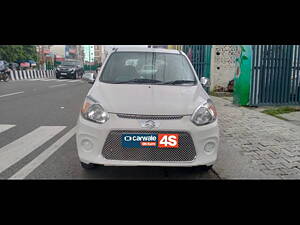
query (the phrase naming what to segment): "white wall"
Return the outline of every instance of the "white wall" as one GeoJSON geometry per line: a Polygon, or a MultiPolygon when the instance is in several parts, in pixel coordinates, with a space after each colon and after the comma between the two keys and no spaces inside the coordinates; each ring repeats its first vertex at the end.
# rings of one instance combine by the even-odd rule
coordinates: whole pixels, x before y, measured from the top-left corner
{"type": "Polygon", "coordinates": [[[212,46],[211,57],[211,84],[210,91],[214,90],[216,86],[227,87],[229,81],[233,79],[236,68],[236,58],[240,51],[240,47],[237,45],[214,45],[212,46]]]}

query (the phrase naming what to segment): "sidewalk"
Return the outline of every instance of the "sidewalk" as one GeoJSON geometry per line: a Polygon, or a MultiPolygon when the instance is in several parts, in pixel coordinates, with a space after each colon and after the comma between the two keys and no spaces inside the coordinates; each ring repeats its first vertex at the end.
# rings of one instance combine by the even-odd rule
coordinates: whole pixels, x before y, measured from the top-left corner
{"type": "Polygon", "coordinates": [[[290,179],[300,179],[300,127],[296,125],[245,107],[239,107],[232,104],[232,102],[221,98],[212,96],[211,98],[214,102],[216,106],[218,114],[220,129],[220,134],[221,140],[218,159],[214,169],[222,179],[290,179]]]}
{"type": "Polygon", "coordinates": [[[290,122],[296,125],[300,126],[300,111],[296,112],[293,112],[285,114],[281,114],[280,116],[286,119],[290,122]]]}

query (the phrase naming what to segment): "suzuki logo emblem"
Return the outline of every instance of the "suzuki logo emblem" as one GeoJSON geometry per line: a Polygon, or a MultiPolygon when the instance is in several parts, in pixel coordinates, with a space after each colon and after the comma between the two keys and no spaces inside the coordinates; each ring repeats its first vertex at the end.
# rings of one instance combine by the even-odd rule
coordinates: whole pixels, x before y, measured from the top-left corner
{"type": "Polygon", "coordinates": [[[141,124],[142,127],[145,128],[151,129],[159,127],[159,125],[160,125],[158,121],[148,120],[144,121],[142,121],[141,124]]]}

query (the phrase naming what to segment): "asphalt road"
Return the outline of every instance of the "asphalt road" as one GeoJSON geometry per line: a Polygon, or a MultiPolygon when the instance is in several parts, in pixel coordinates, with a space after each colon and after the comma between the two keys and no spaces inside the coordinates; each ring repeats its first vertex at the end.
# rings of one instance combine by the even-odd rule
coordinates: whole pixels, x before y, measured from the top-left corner
{"type": "Polygon", "coordinates": [[[87,171],[81,168],[77,154],[74,130],[82,103],[91,85],[79,80],[70,80],[41,79],[37,80],[30,80],[12,81],[5,83],[0,81],[0,179],[220,179],[214,170],[206,171],[199,167],[186,168],[138,167],[106,167],[100,166],[93,170],[87,171]]]}

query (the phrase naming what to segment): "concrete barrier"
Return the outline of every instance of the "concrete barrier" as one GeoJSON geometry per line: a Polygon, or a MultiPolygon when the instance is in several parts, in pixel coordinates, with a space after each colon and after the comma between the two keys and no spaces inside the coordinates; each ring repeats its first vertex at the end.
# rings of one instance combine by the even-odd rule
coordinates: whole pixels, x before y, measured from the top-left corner
{"type": "Polygon", "coordinates": [[[55,76],[55,70],[11,70],[10,73],[10,80],[15,80],[32,79],[49,78],[54,78],[55,76]]]}

